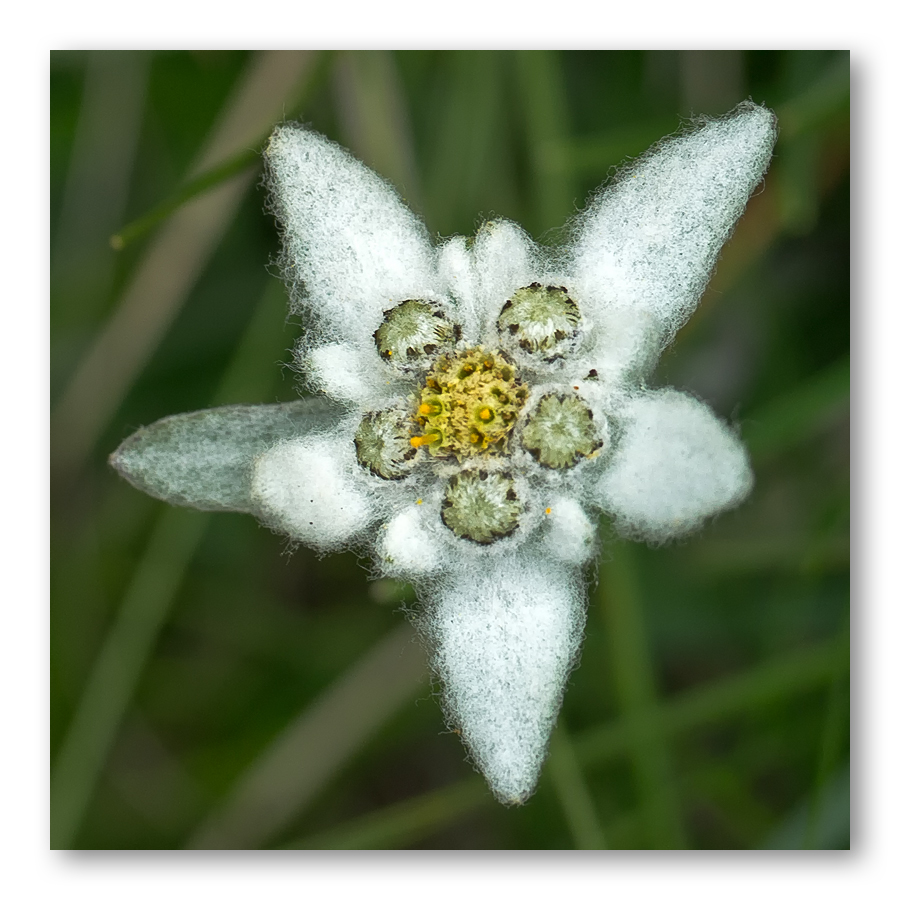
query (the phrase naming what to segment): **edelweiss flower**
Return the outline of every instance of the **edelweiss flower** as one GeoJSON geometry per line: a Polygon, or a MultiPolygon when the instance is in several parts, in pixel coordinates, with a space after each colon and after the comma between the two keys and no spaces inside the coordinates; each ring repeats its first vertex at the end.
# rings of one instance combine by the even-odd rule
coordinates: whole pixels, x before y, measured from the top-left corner
{"type": "Polygon", "coordinates": [[[696,306],[721,247],[767,167],[775,138],[775,117],[747,101],[723,119],[698,121],[622,169],[573,224],[570,244],[563,252],[542,251],[515,223],[488,221],[471,242],[456,236],[433,247],[425,228],[386,183],[337,145],[303,126],[278,127],[265,152],[270,187],[284,242],[282,265],[294,306],[309,326],[296,357],[309,385],[325,398],[270,406],[224,408],[168,418],[136,433],[113,454],[113,465],[136,486],[171,502],[202,508],[250,512],[276,530],[321,552],[350,548],[372,555],[378,573],[414,582],[422,605],[417,620],[443,687],[444,710],[500,801],[521,804],[534,789],[570,669],[579,651],[585,620],[584,566],[596,554],[595,519],[604,512],[629,536],[658,542],[692,531],[706,518],[743,500],[753,483],[746,452],[733,430],[693,396],[643,385],[660,352],[696,306]]]}

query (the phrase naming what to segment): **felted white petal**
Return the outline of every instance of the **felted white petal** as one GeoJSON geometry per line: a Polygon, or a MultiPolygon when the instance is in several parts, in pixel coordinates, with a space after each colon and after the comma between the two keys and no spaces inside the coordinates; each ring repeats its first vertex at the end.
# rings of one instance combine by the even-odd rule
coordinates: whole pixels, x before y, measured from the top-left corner
{"type": "Polygon", "coordinates": [[[273,206],[283,233],[282,274],[291,285],[294,310],[304,314],[324,339],[350,340],[360,343],[370,342],[385,309],[407,298],[429,296],[435,284],[435,256],[424,224],[405,206],[393,188],[337,144],[302,126],[290,124],[276,128],[264,153],[273,206]]]}
{"type": "Polygon", "coordinates": [[[278,441],[327,432],[338,423],[343,410],[326,400],[316,399],[280,404],[252,406],[228,406],[167,417],[134,433],[110,456],[110,464],[135,487],[170,503],[206,510],[252,512],[251,478],[255,457],[278,441]]]}
{"type": "Polygon", "coordinates": [[[377,554],[381,562],[385,575],[413,580],[434,577],[445,565],[448,545],[435,534],[435,526],[443,528],[434,509],[420,505],[414,505],[401,511],[384,525],[377,546],[377,554]]]}
{"type": "Polygon", "coordinates": [[[736,505],[744,499],[752,488],[753,478],[747,450],[729,425],[718,419],[709,407],[692,397],[673,390],[642,393],[625,404],[619,414],[617,431],[609,463],[594,484],[594,498],[602,509],[613,516],[619,529],[629,535],[655,541],[663,541],[694,530],[708,517],[736,505]]]}
{"type": "Polygon", "coordinates": [[[480,324],[480,333],[486,337],[493,334],[498,317],[504,304],[517,290],[539,280],[540,264],[537,247],[523,229],[515,223],[504,220],[489,221],[478,230],[472,251],[478,287],[478,313],[480,324]]]}
{"type": "Polygon", "coordinates": [[[569,673],[580,649],[585,617],[584,587],[577,569],[521,552],[484,559],[477,567],[453,570],[424,603],[425,630],[433,648],[433,664],[443,684],[443,704],[450,724],[459,729],[474,761],[498,799],[505,804],[522,804],[535,789],[569,673]]]}
{"type": "Polygon", "coordinates": [[[438,281],[442,292],[453,298],[457,321],[461,326],[465,337],[471,336],[475,340],[480,328],[481,310],[479,305],[475,271],[471,254],[463,237],[455,235],[440,246],[438,253],[438,281]]]}
{"type": "Polygon", "coordinates": [[[720,250],[768,166],[776,136],[776,120],[772,111],[745,101],[722,119],[696,121],[685,131],[662,141],[635,162],[620,169],[610,186],[600,192],[577,223],[571,263],[575,293],[600,329],[597,353],[610,353],[626,366],[649,351],[654,357],[693,311],[707,283],[720,250]]]}
{"type": "Polygon", "coordinates": [[[574,565],[583,565],[594,555],[596,548],[596,529],[594,524],[577,501],[565,496],[558,496],[550,498],[544,512],[546,518],[543,548],[556,559],[574,565]]]}
{"type": "Polygon", "coordinates": [[[359,471],[355,459],[351,458],[353,442],[342,433],[282,442],[263,453],[256,460],[252,477],[252,497],[258,517],[272,528],[319,551],[332,551],[347,545],[372,519],[374,512],[370,498],[353,476],[359,471]]]}
{"type": "Polygon", "coordinates": [[[372,347],[351,345],[346,343],[329,343],[298,353],[297,361],[312,388],[323,392],[336,401],[349,402],[369,407],[380,403],[397,393],[397,373],[389,370],[372,347]]]}

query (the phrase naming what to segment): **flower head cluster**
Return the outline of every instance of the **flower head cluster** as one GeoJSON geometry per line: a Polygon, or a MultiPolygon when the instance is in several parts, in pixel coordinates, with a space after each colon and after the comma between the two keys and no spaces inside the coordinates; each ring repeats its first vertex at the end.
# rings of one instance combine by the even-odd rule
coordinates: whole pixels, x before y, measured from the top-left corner
{"type": "Polygon", "coordinates": [[[371,554],[378,572],[414,582],[423,608],[418,618],[444,689],[444,709],[500,801],[522,803],[535,787],[568,675],[581,643],[585,614],[583,567],[597,553],[596,518],[605,512],[626,535],[657,542],[695,530],[706,518],[743,500],[753,483],[746,452],[732,429],[693,397],[671,390],[648,390],[643,382],[662,349],[696,306],[721,247],[767,167],[775,137],[775,116],[748,101],[720,120],[700,120],[623,169],[573,224],[570,244],[555,254],[539,248],[515,223],[488,221],[470,242],[456,236],[434,247],[425,228],[387,184],[336,144],[301,126],[278,127],[265,152],[272,203],[283,234],[282,270],[307,331],[295,354],[306,380],[323,398],[268,407],[232,407],[165,419],[127,440],[112,459],[119,471],[144,490],[175,503],[250,512],[289,538],[324,552],[350,547],[371,554]]]}

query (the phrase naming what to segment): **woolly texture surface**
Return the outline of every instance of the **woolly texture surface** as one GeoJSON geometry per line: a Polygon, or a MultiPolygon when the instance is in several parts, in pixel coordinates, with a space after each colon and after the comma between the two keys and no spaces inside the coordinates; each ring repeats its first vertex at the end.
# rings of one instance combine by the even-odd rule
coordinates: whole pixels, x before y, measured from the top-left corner
{"type": "Polygon", "coordinates": [[[607,514],[624,534],[657,542],[683,535],[744,498],[752,484],[747,455],[733,430],[696,399],[670,390],[648,391],[644,383],[660,352],[697,304],[723,245],[767,167],[776,132],[773,113],[748,101],[719,120],[700,120],[624,168],[571,225],[571,244],[554,252],[538,247],[516,223],[487,221],[469,243],[457,235],[433,247],[426,229],[390,186],[336,144],[304,127],[286,124],[275,131],[266,150],[267,181],[284,244],[281,262],[294,310],[309,326],[294,355],[307,384],[332,400],[317,418],[309,405],[208,412],[163,421],[128,440],[112,461],[135,485],[171,502],[250,512],[291,540],[323,552],[348,547],[371,554],[376,574],[412,580],[424,607],[417,621],[431,642],[447,713],[497,797],[504,803],[523,803],[536,783],[568,674],[576,658],[584,624],[584,568],[599,550],[594,523],[607,514]]]}
{"type": "Polygon", "coordinates": [[[435,258],[424,224],[409,211],[391,187],[340,147],[310,130],[288,124],[275,130],[264,154],[273,186],[274,204],[283,233],[284,249],[283,272],[293,287],[292,300],[296,308],[324,331],[356,341],[368,340],[380,323],[381,313],[395,300],[430,293],[435,281],[435,258]]]}
{"type": "Polygon", "coordinates": [[[551,497],[545,511],[547,529],[546,546],[549,552],[559,561],[577,566],[582,565],[590,560],[596,549],[595,527],[578,502],[566,496],[551,497]]]}
{"type": "Polygon", "coordinates": [[[519,805],[534,791],[569,673],[576,660],[583,633],[585,601],[582,584],[571,568],[544,563],[522,553],[499,559],[482,571],[453,572],[426,604],[428,635],[433,645],[434,665],[444,686],[443,701],[448,719],[460,730],[474,760],[500,801],[519,805]]]}
{"type": "Polygon", "coordinates": [[[441,542],[435,539],[430,519],[432,511],[416,504],[399,513],[384,526],[377,553],[385,563],[387,573],[413,575],[420,579],[436,574],[442,567],[441,542]]]}
{"type": "Polygon", "coordinates": [[[315,438],[282,442],[258,457],[253,472],[251,493],[253,501],[267,524],[320,551],[334,550],[344,545],[369,522],[372,512],[368,496],[346,480],[345,444],[328,438],[315,438]]]}
{"type": "Polygon", "coordinates": [[[716,417],[709,408],[692,397],[675,391],[658,391],[637,396],[624,408],[617,452],[599,480],[597,498],[602,508],[615,517],[620,530],[653,541],[661,541],[693,531],[709,516],[733,506],[743,500],[752,488],[753,480],[747,452],[734,431],[716,417]]]}
{"type": "Polygon", "coordinates": [[[478,294],[475,302],[479,332],[495,333],[498,319],[503,306],[517,290],[537,280],[541,265],[538,249],[521,227],[514,223],[501,220],[486,223],[478,232],[473,247],[474,268],[476,273],[478,294]]]}
{"type": "Polygon", "coordinates": [[[447,240],[438,250],[438,283],[443,291],[453,298],[459,322],[467,333],[477,333],[482,316],[478,301],[477,278],[471,254],[467,248],[465,239],[459,235],[447,240]]]}
{"type": "Polygon", "coordinates": [[[633,163],[622,167],[609,187],[599,193],[578,223],[572,254],[572,270],[579,292],[592,301],[594,321],[604,330],[608,323],[620,346],[619,351],[641,352],[641,329],[629,335],[622,315],[625,311],[649,328],[659,328],[662,344],[668,341],[693,311],[707,283],[720,250],[768,166],[776,136],[776,120],[771,111],[747,102],[719,120],[697,120],[689,130],[663,141],[633,163]]]}
{"type": "Polygon", "coordinates": [[[310,384],[335,400],[342,402],[376,404],[384,398],[393,394],[390,390],[391,376],[383,371],[380,361],[374,351],[366,353],[346,344],[327,343],[320,346],[310,348],[299,361],[300,368],[304,371],[310,384]]]}
{"type": "Polygon", "coordinates": [[[339,422],[342,410],[325,399],[316,399],[273,405],[224,407],[167,417],[134,433],[110,457],[110,464],[135,486],[153,496],[174,504],[214,511],[256,512],[250,497],[251,475],[255,457],[279,441],[329,430],[339,422]]]}

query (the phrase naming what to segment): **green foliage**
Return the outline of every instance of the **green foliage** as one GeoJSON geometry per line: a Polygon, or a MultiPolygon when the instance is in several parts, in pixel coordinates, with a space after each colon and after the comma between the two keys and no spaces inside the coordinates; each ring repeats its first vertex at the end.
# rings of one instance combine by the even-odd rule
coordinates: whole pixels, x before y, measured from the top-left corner
{"type": "Polygon", "coordinates": [[[51,670],[53,845],[87,848],[161,848],[216,845],[321,848],[847,847],[849,842],[849,57],[841,52],[436,52],[311,54],[298,62],[246,53],[62,53],[51,56],[52,373],[53,455],[51,670]],[[306,120],[392,179],[437,234],[470,234],[491,215],[510,217],[547,242],[623,158],[640,152],[691,113],[718,114],[749,95],[778,112],[783,127],[771,171],[725,251],[698,313],[666,354],[656,380],[696,393],[740,425],[753,455],[757,484],[749,501],[683,543],[654,549],[607,539],[593,595],[581,665],[574,673],[539,791],[521,810],[500,808],[470,768],[456,736],[445,732],[419,648],[408,644],[401,608],[415,604],[406,585],[367,580],[364,562],[286,548],[249,517],[166,509],[117,478],[105,458],[131,430],[167,415],[224,403],[270,403],[295,397],[289,352],[302,324],[284,324],[284,293],[265,271],[277,241],[252,174],[263,137],[239,138],[208,168],[197,170],[213,131],[239,114],[241,91],[261,90],[282,117],[306,120]],[[191,224],[200,205],[233,191],[204,247],[191,224]],[[168,283],[128,306],[138,274],[187,272],[179,286],[168,283]]]}

